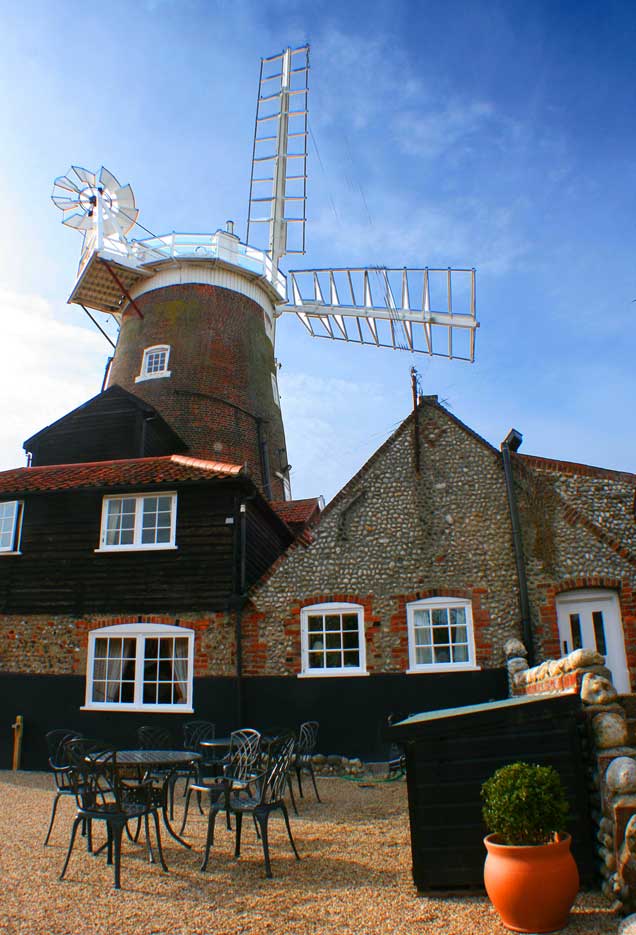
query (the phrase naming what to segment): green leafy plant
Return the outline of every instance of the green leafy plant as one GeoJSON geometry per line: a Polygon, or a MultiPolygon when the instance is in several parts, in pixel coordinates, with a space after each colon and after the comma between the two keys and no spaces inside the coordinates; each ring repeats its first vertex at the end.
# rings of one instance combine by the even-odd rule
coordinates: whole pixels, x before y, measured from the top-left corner
{"type": "Polygon", "coordinates": [[[519,846],[544,844],[553,840],[555,832],[562,831],[569,811],[566,795],[560,777],[554,768],[518,762],[499,768],[482,786],[483,818],[489,832],[499,836],[499,843],[519,846]]]}

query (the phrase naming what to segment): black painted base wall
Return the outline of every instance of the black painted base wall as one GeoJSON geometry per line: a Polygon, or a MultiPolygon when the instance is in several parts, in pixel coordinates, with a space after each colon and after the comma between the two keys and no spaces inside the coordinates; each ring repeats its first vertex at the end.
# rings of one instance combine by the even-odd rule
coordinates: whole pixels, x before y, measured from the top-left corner
{"type": "Polygon", "coordinates": [[[263,729],[283,726],[296,727],[304,720],[318,720],[320,724],[319,752],[359,756],[367,761],[388,759],[390,747],[383,734],[389,715],[397,719],[418,712],[477,703],[504,698],[508,694],[505,669],[483,671],[414,676],[397,674],[362,677],[308,679],[267,677],[245,679],[242,684],[242,718],[239,724],[239,702],[236,678],[198,678],[194,683],[195,714],[185,715],[80,711],[84,702],[85,680],[83,676],[53,676],[0,674],[0,769],[11,769],[13,740],[11,725],[20,713],[24,718],[21,769],[38,770],[47,767],[45,733],[60,727],[80,730],[86,735],[106,740],[121,748],[136,746],[136,728],[145,723],[159,724],[173,730],[175,745],[180,746],[183,722],[202,717],[216,723],[219,737],[238,727],[248,726],[263,729]]]}

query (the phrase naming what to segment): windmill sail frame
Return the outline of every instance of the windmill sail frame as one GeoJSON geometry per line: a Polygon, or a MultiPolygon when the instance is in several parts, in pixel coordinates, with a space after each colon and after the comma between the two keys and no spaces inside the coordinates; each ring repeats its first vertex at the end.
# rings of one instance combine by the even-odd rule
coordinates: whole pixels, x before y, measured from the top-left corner
{"type": "Polygon", "coordinates": [[[253,244],[267,250],[276,266],[285,254],[305,254],[306,203],[307,199],[307,170],[309,45],[294,49],[288,48],[281,53],[261,60],[254,132],[247,227],[247,242],[251,244],[253,235],[259,238],[258,225],[267,225],[267,244],[253,244]],[[294,245],[289,242],[290,224],[299,227],[294,245]]]}

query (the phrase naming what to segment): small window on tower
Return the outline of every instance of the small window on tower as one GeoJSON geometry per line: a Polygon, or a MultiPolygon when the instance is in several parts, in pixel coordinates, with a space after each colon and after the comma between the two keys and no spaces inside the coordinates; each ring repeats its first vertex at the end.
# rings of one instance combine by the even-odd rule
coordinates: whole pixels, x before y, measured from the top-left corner
{"type": "Polygon", "coordinates": [[[170,346],[165,345],[148,347],[144,350],[140,375],[136,377],[135,382],[138,382],[149,379],[165,377],[170,377],[171,373],[168,369],[168,364],[170,352],[170,346]]]}
{"type": "Polygon", "coordinates": [[[272,392],[274,401],[277,406],[280,407],[280,398],[277,383],[276,375],[273,373],[271,374],[272,386],[272,392]]]}

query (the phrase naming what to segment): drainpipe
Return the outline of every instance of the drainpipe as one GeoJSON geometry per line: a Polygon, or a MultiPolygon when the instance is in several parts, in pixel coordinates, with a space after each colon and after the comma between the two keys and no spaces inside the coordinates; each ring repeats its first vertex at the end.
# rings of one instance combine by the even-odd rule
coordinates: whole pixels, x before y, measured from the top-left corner
{"type": "Polygon", "coordinates": [[[263,431],[263,422],[268,421],[258,417],[256,418],[257,438],[261,467],[262,482],[265,495],[268,500],[272,500],[271,481],[268,448],[267,440],[264,436],[263,431]]]}
{"type": "Polygon", "coordinates": [[[237,724],[239,728],[245,723],[245,712],[242,639],[242,619],[246,587],[246,513],[247,505],[246,500],[236,496],[233,521],[236,529],[234,555],[234,594],[232,602],[235,613],[236,681],[237,679],[236,710],[237,724]]]}
{"type": "Polygon", "coordinates": [[[530,614],[529,599],[520,523],[513,479],[510,452],[516,452],[522,443],[523,435],[516,430],[512,428],[500,446],[504,471],[505,483],[513,536],[513,545],[518,581],[522,634],[528,655],[528,664],[531,668],[534,664],[534,646],[530,614]]]}

